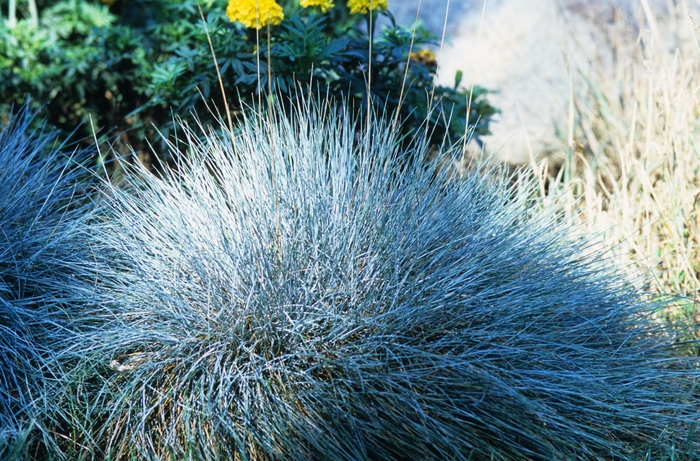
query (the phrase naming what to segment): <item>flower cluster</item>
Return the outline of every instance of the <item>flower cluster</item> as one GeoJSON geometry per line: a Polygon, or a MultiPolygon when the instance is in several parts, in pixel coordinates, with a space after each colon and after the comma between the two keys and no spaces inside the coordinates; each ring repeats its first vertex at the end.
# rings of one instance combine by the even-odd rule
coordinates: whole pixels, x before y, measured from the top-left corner
{"type": "Polygon", "coordinates": [[[350,10],[350,14],[367,14],[371,10],[375,10],[380,9],[383,11],[388,8],[388,0],[348,0],[347,5],[350,10]]]}
{"type": "Polygon", "coordinates": [[[273,0],[230,0],[225,13],[231,22],[238,21],[245,25],[246,27],[259,29],[264,26],[269,25],[278,25],[284,17],[282,7],[273,0]]]}
{"type": "Polygon", "coordinates": [[[334,4],[332,0],[300,0],[300,6],[304,8],[312,7],[316,7],[320,8],[323,13],[324,13],[329,9],[333,8],[334,4]]]}
{"type": "MultiPolygon", "coordinates": [[[[259,29],[264,26],[269,25],[278,25],[284,17],[282,7],[273,0],[230,0],[225,13],[231,22],[238,21],[245,25],[246,27],[259,29]]],[[[388,0],[348,0],[347,4],[351,14],[367,14],[368,12],[381,9],[383,11],[388,8],[388,0]]],[[[300,6],[304,8],[317,7],[324,13],[335,6],[333,0],[300,0],[300,6]]]]}

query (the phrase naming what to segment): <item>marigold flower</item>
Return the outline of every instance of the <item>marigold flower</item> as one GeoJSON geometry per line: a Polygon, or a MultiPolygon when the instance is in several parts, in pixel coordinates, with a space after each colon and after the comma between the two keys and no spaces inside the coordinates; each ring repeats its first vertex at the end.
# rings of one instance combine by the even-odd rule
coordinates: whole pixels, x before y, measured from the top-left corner
{"type": "Polygon", "coordinates": [[[429,49],[424,49],[417,52],[412,52],[409,56],[411,60],[415,61],[430,67],[434,67],[437,66],[437,59],[434,53],[429,49]]]}
{"type": "Polygon", "coordinates": [[[245,25],[246,27],[259,29],[264,26],[269,25],[278,25],[284,17],[282,7],[273,0],[230,0],[225,13],[231,22],[238,21],[245,25]]]}
{"type": "Polygon", "coordinates": [[[368,13],[370,10],[378,10],[376,9],[386,10],[388,7],[388,0],[348,0],[347,5],[350,10],[350,14],[355,14],[359,13],[364,14],[368,13]]]}
{"type": "Polygon", "coordinates": [[[328,9],[333,8],[334,4],[332,0],[300,0],[300,6],[305,8],[312,7],[319,7],[324,14],[328,9]]]}

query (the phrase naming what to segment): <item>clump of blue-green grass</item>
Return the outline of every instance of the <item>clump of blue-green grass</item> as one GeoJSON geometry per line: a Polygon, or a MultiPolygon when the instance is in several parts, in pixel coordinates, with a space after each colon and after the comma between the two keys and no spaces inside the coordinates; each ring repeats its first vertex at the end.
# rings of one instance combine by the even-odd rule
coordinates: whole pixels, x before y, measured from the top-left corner
{"type": "Polygon", "coordinates": [[[592,250],[591,242],[566,236],[571,229],[547,211],[539,212],[499,173],[484,168],[457,181],[424,161],[430,147],[417,141],[407,150],[390,125],[374,119],[369,126],[310,103],[287,115],[280,110],[248,117],[232,137],[184,130],[188,150],[174,169],[160,176],[128,168],[120,185],[105,185],[102,218],[90,221],[85,238],[94,255],[94,293],[103,311],[99,331],[78,332],[63,346],[63,357],[89,357],[73,372],[84,380],[65,387],[73,406],[61,427],[73,437],[62,449],[74,459],[213,460],[299,460],[622,459],[686,443],[690,451],[699,447],[692,429],[698,417],[694,386],[700,374],[693,359],[674,356],[673,336],[651,317],[656,306],[618,273],[606,255],[592,250]]]}
{"type": "Polygon", "coordinates": [[[79,179],[89,177],[80,161],[86,160],[84,153],[72,151],[58,141],[57,134],[35,119],[35,114],[25,107],[13,114],[0,128],[0,459],[27,459],[29,448],[36,439],[51,446],[51,439],[43,428],[43,405],[53,405],[46,391],[48,382],[56,377],[48,364],[55,356],[50,347],[53,332],[61,330],[59,318],[66,318],[58,300],[66,291],[60,287],[68,276],[72,250],[66,244],[66,236],[84,219],[85,187],[88,183],[79,179]]]}

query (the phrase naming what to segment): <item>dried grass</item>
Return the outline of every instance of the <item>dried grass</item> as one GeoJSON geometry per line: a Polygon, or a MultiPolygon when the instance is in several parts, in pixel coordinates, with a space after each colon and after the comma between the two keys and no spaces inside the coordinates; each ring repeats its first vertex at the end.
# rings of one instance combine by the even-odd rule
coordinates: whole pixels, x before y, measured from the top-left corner
{"type": "Polygon", "coordinates": [[[564,165],[555,178],[544,162],[534,167],[543,182],[550,175],[547,193],[542,195],[545,203],[557,202],[589,231],[601,232],[606,244],[616,247],[616,253],[647,273],[651,290],[659,294],[685,296],[666,314],[682,318],[688,323],[697,323],[700,318],[693,299],[700,288],[699,275],[700,263],[698,198],[700,194],[700,154],[698,150],[700,127],[700,80],[695,78],[700,71],[700,47],[695,36],[697,26],[692,23],[686,5],[680,4],[675,16],[662,22],[650,8],[641,8],[641,25],[637,40],[630,40],[628,28],[621,24],[612,24],[608,43],[614,59],[609,65],[579,66],[572,81],[571,108],[567,131],[569,151],[564,153],[564,165]]]}

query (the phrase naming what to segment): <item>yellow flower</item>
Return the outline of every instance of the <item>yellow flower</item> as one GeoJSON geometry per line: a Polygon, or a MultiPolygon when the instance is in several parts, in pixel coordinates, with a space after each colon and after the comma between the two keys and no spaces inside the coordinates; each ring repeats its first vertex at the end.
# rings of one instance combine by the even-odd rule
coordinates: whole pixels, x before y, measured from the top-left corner
{"type": "Polygon", "coordinates": [[[246,27],[259,29],[264,26],[269,25],[278,25],[284,17],[282,8],[273,0],[230,0],[225,13],[231,22],[238,21],[245,25],[246,27]]]}
{"type": "Polygon", "coordinates": [[[437,59],[434,53],[429,49],[424,49],[417,52],[413,52],[409,55],[411,60],[418,62],[430,67],[437,67],[437,59]]]}
{"type": "Polygon", "coordinates": [[[333,8],[334,4],[332,0],[300,0],[300,6],[305,8],[312,7],[319,7],[324,14],[328,9],[333,8]]]}
{"type": "Polygon", "coordinates": [[[350,10],[350,14],[355,14],[359,13],[366,14],[371,10],[375,10],[379,9],[386,10],[388,7],[388,0],[348,0],[347,5],[350,10]]]}

